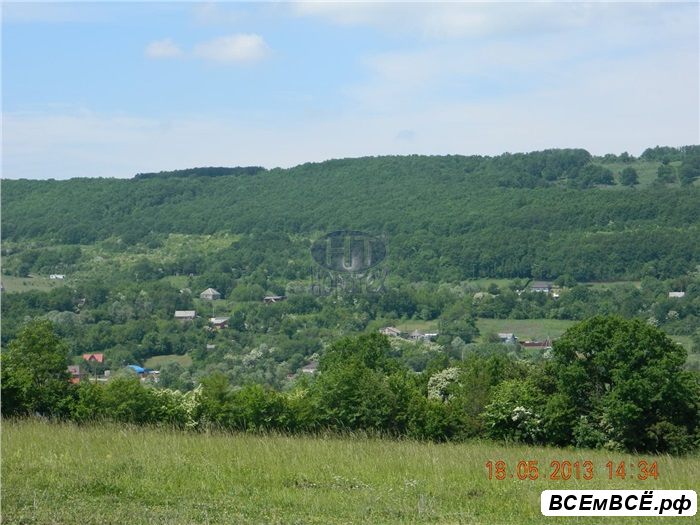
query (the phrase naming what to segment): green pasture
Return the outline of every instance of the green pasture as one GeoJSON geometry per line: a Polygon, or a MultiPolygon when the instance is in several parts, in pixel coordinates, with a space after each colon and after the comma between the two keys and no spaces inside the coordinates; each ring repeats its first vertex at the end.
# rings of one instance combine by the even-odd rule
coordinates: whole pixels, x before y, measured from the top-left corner
{"type": "MultiPolygon", "coordinates": [[[[575,524],[611,523],[610,518],[543,518],[539,509],[540,492],[546,489],[696,489],[700,464],[698,456],[675,458],[667,456],[638,456],[602,451],[531,447],[482,442],[455,444],[438,444],[356,437],[299,437],[201,433],[108,425],[83,427],[34,421],[4,421],[2,432],[2,523],[15,524],[259,524],[403,524],[407,523],[522,524],[575,524]],[[658,463],[658,479],[639,480],[636,476],[609,481],[606,462],[636,464],[641,460],[658,463]],[[593,479],[550,480],[551,461],[590,461],[594,464],[593,479]],[[518,461],[537,461],[537,480],[517,480],[518,461]],[[507,475],[504,480],[489,479],[486,463],[501,460],[507,464],[507,475]]],[[[649,523],[649,518],[624,518],[624,524],[649,523]]]]}
{"type": "Polygon", "coordinates": [[[1,280],[5,292],[9,293],[35,291],[48,291],[54,288],[66,285],[66,280],[52,280],[47,276],[41,276],[21,277],[6,275],[2,275],[1,280]]]}
{"type": "Polygon", "coordinates": [[[547,338],[555,339],[561,336],[563,332],[575,323],[574,321],[551,319],[489,319],[481,318],[477,320],[477,327],[481,335],[482,339],[489,334],[502,333],[514,333],[517,338],[521,341],[528,340],[543,340],[547,338]]]}
{"type": "Polygon", "coordinates": [[[157,369],[161,367],[166,364],[174,362],[179,364],[184,367],[189,367],[192,363],[192,358],[188,355],[184,355],[171,354],[167,355],[154,356],[150,358],[146,361],[144,365],[146,368],[157,369]]]}

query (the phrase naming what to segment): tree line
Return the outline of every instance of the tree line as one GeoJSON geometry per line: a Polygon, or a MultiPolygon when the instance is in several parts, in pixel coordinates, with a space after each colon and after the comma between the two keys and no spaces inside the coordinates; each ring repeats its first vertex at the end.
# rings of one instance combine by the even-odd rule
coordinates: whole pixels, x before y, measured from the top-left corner
{"type": "MultiPolygon", "coordinates": [[[[557,150],[490,157],[470,156],[397,156],[338,160],[252,173],[253,168],[220,168],[183,170],[126,180],[102,179],[76,179],[68,181],[4,181],[2,197],[3,216],[2,231],[4,241],[50,245],[85,245],[100,242],[119,242],[122,248],[137,245],[158,246],[169,233],[200,234],[231,232],[243,237],[227,256],[234,259],[255,245],[255,254],[247,254],[249,266],[266,242],[296,253],[294,260],[308,267],[312,264],[307,250],[313,241],[330,230],[355,229],[385,237],[390,255],[386,262],[391,272],[411,280],[441,282],[483,277],[527,277],[552,280],[567,273],[580,281],[640,278],[644,276],[675,277],[692,269],[700,258],[700,189],[693,183],[700,175],[700,157],[697,147],[687,147],[672,160],[650,153],[643,160],[631,159],[619,173],[584,150],[557,150]],[[663,170],[657,184],[626,190],[608,190],[612,182],[635,188],[641,168],[663,170]]],[[[50,266],[48,258],[41,261],[27,260],[23,269],[50,266]]],[[[271,253],[265,259],[281,266],[287,262],[271,253]]],[[[61,255],[70,264],[70,252],[61,255]]]]}
{"type": "Polygon", "coordinates": [[[422,373],[411,372],[396,359],[387,337],[373,334],[337,340],[323,354],[316,377],[303,376],[286,392],[255,385],[234,388],[222,373],[203,378],[199,386],[188,393],[144,386],[136,377],[120,376],[103,385],[86,381],[77,386],[69,384],[66,369],[67,347],[47,320],[28,325],[2,355],[2,417],[36,414],[82,422],[109,420],[139,424],[167,425],[191,430],[276,431],[302,433],[363,431],[391,436],[442,441],[482,438],[539,444],[645,452],[688,453],[700,444],[700,385],[697,377],[682,368],[686,352],[659,330],[643,321],[597,316],[575,325],[555,344],[551,357],[539,366],[515,361],[503,355],[472,356],[456,361],[443,354],[422,373]]]}

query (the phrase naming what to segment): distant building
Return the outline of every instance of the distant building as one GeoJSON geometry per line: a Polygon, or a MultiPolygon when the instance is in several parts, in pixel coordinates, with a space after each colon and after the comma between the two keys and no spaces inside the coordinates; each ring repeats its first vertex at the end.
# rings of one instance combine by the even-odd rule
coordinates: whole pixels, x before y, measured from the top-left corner
{"type": "Polygon", "coordinates": [[[318,362],[314,361],[311,361],[301,369],[302,373],[305,373],[312,374],[316,373],[318,366],[318,362]]]}
{"type": "Polygon", "coordinates": [[[133,364],[126,367],[126,368],[130,369],[137,374],[142,382],[151,382],[158,383],[159,379],[160,371],[146,368],[142,367],[138,365],[133,364]]]}
{"type": "Polygon", "coordinates": [[[272,296],[265,296],[262,301],[266,304],[270,304],[286,300],[288,296],[279,296],[276,295],[272,296]]]}
{"type": "Polygon", "coordinates": [[[546,350],[552,348],[552,343],[550,339],[546,339],[545,341],[525,341],[520,343],[521,347],[527,349],[535,349],[546,350]]]}
{"type": "Polygon", "coordinates": [[[65,276],[64,274],[50,274],[49,277],[52,280],[64,280],[65,276]]]}
{"type": "Polygon", "coordinates": [[[100,364],[104,363],[104,354],[102,353],[85,353],[87,354],[82,354],[82,359],[90,363],[100,363],[100,364]]]}
{"type": "Polygon", "coordinates": [[[78,365],[68,365],[67,369],[71,377],[69,379],[70,383],[74,384],[78,384],[81,380],[83,376],[81,373],[80,366],[78,365]]]}
{"type": "Polygon", "coordinates": [[[222,329],[227,327],[228,325],[229,317],[213,317],[209,319],[209,321],[210,325],[215,328],[222,329]]]}
{"type": "Polygon", "coordinates": [[[501,343],[510,344],[515,344],[517,340],[517,337],[513,334],[515,333],[498,333],[497,335],[501,343]]]}
{"type": "Polygon", "coordinates": [[[126,367],[132,370],[136,373],[140,375],[147,373],[145,368],[138,365],[129,365],[126,367]]]}
{"type": "Polygon", "coordinates": [[[409,339],[414,340],[414,341],[423,339],[423,338],[425,334],[419,331],[419,330],[415,330],[409,334],[409,339]]]}
{"type": "Polygon", "coordinates": [[[547,293],[551,293],[553,286],[551,282],[535,281],[530,285],[530,291],[534,292],[547,293]]]}
{"type": "Polygon", "coordinates": [[[682,298],[685,296],[685,292],[681,291],[676,291],[678,292],[673,291],[668,293],[668,297],[671,298],[682,298]]]}
{"type": "Polygon", "coordinates": [[[394,337],[398,337],[401,335],[401,331],[398,329],[394,327],[384,327],[379,330],[380,333],[387,336],[394,337]]]}
{"type": "Polygon", "coordinates": [[[191,311],[187,310],[189,311],[175,311],[174,316],[176,320],[184,321],[188,321],[193,320],[196,318],[196,311],[191,311]]]}
{"type": "Polygon", "coordinates": [[[200,298],[204,300],[217,300],[221,298],[221,294],[216,290],[212,288],[208,288],[200,294],[200,298]]]}
{"type": "Polygon", "coordinates": [[[213,350],[217,347],[216,346],[215,344],[206,344],[206,350],[213,350]]]}

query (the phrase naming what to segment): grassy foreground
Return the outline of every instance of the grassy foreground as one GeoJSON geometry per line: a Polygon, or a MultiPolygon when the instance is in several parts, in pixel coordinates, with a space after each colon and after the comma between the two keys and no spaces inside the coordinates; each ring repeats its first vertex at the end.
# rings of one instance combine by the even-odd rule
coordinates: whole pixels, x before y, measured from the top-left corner
{"type": "MultiPolygon", "coordinates": [[[[589,488],[687,489],[697,487],[700,458],[640,457],[614,453],[517,446],[506,447],[488,443],[436,444],[357,438],[325,438],[184,433],[170,430],[127,428],[114,425],[87,427],[31,421],[4,421],[2,427],[2,523],[25,523],[131,523],[319,523],[468,523],[472,524],[531,523],[609,523],[611,519],[544,518],[539,511],[539,493],[546,488],[574,489],[589,488]],[[514,472],[518,460],[538,460],[541,473],[537,481],[488,480],[485,461],[503,459],[514,472]],[[607,460],[635,462],[641,459],[658,461],[659,479],[607,481],[607,460]],[[550,461],[555,460],[589,460],[595,463],[594,480],[549,481],[550,461]]],[[[622,523],[650,523],[657,518],[623,518],[622,523]]]]}

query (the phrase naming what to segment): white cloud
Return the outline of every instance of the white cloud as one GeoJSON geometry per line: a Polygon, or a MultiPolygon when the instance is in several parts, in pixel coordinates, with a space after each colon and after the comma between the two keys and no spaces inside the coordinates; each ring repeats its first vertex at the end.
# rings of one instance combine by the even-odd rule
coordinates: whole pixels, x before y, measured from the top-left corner
{"type": "Polygon", "coordinates": [[[391,33],[406,33],[416,36],[442,39],[446,38],[479,37],[495,33],[527,27],[534,28],[569,26],[576,19],[574,10],[581,11],[581,7],[570,4],[553,5],[548,3],[483,3],[465,2],[424,4],[411,2],[383,2],[379,3],[351,2],[301,2],[292,4],[292,10],[296,15],[314,17],[339,25],[352,26],[367,26],[391,33]]]}
{"type": "Polygon", "coordinates": [[[81,4],[52,2],[2,2],[2,24],[11,23],[17,24],[22,23],[46,23],[50,24],[91,22],[99,18],[99,13],[95,5],[85,3],[81,4]]]}
{"type": "Polygon", "coordinates": [[[194,56],[209,61],[224,63],[238,63],[255,62],[264,59],[269,53],[269,48],[262,37],[256,34],[238,34],[219,38],[195,45],[193,52],[194,56]]]}
{"type": "Polygon", "coordinates": [[[334,24],[348,26],[367,26],[392,34],[406,34],[431,39],[478,38],[518,34],[538,35],[549,32],[563,32],[573,29],[604,25],[620,27],[626,25],[646,25],[650,31],[667,22],[697,19],[697,5],[693,3],[647,3],[626,1],[611,3],[572,2],[446,2],[430,4],[396,1],[392,2],[301,2],[291,4],[291,10],[296,16],[314,17],[334,24]]]}
{"type": "Polygon", "coordinates": [[[229,6],[224,6],[214,2],[197,2],[192,8],[193,17],[196,22],[201,25],[225,25],[236,24],[246,17],[244,12],[233,8],[229,6]]]}
{"type": "Polygon", "coordinates": [[[154,59],[166,59],[190,57],[201,60],[220,63],[237,64],[257,62],[267,57],[271,50],[262,37],[256,34],[235,34],[214,39],[196,44],[190,52],[184,52],[179,45],[169,38],[152,42],[145,47],[145,56],[154,59]]]}
{"type": "Polygon", "coordinates": [[[145,48],[145,54],[150,58],[159,59],[178,58],[183,56],[183,52],[178,45],[174,43],[171,39],[168,38],[152,42],[145,48]]]}

